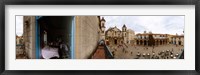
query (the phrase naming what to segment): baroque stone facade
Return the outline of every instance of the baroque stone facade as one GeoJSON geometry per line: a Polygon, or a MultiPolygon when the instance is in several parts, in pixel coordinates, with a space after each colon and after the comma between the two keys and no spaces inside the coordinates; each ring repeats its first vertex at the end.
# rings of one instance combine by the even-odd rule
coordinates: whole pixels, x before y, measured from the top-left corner
{"type": "Polygon", "coordinates": [[[134,36],[135,34],[133,30],[129,29],[127,31],[127,28],[125,24],[124,24],[122,28],[122,30],[118,29],[115,25],[115,27],[111,27],[107,30],[105,34],[106,36],[106,41],[108,45],[111,44],[115,45],[122,44],[131,44],[132,43],[133,45],[134,41],[134,36]]]}

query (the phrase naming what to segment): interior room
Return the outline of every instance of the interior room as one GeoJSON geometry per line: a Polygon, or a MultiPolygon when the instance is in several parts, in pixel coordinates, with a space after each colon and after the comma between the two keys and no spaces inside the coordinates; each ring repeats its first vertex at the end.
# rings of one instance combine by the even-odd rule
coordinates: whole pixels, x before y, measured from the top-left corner
{"type": "Polygon", "coordinates": [[[71,46],[72,32],[73,16],[42,16],[42,17],[38,19],[38,29],[39,35],[37,40],[38,42],[39,54],[41,59],[70,59],[71,57],[71,46]]]}

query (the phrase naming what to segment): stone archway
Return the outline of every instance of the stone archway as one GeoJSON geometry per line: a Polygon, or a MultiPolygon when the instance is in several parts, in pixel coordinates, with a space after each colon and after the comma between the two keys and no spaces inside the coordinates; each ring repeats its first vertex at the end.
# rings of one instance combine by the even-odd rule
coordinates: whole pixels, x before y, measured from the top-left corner
{"type": "Polygon", "coordinates": [[[179,41],[179,45],[181,45],[181,41],[179,41]]]}
{"type": "Polygon", "coordinates": [[[117,39],[114,39],[114,44],[117,45],[117,39]]]}
{"type": "Polygon", "coordinates": [[[145,39],[144,41],[144,46],[148,45],[147,44],[147,41],[145,39]]]}
{"type": "Polygon", "coordinates": [[[160,39],[160,45],[162,45],[162,41],[160,39]]]}
{"type": "Polygon", "coordinates": [[[139,45],[139,40],[137,40],[137,45],[139,45]]]}
{"type": "Polygon", "coordinates": [[[140,41],[140,45],[143,45],[143,43],[141,39],[140,41]]]}

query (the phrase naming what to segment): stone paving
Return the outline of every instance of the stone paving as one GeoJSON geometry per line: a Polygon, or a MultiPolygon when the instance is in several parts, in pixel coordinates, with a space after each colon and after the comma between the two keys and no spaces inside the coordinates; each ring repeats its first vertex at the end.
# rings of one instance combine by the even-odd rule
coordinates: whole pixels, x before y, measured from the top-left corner
{"type": "Polygon", "coordinates": [[[184,48],[184,46],[176,45],[169,44],[167,45],[163,45],[151,47],[149,46],[142,46],[126,45],[112,45],[112,46],[110,45],[108,46],[113,54],[115,59],[174,59],[178,57],[182,52],[184,48]]]}

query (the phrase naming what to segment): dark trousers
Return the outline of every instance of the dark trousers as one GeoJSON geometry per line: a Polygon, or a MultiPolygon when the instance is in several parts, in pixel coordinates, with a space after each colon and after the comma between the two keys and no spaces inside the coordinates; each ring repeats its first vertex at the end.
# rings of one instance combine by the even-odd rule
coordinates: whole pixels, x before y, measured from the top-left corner
{"type": "Polygon", "coordinates": [[[59,54],[59,58],[62,59],[63,57],[63,53],[62,49],[59,48],[58,52],[59,54]]]}

